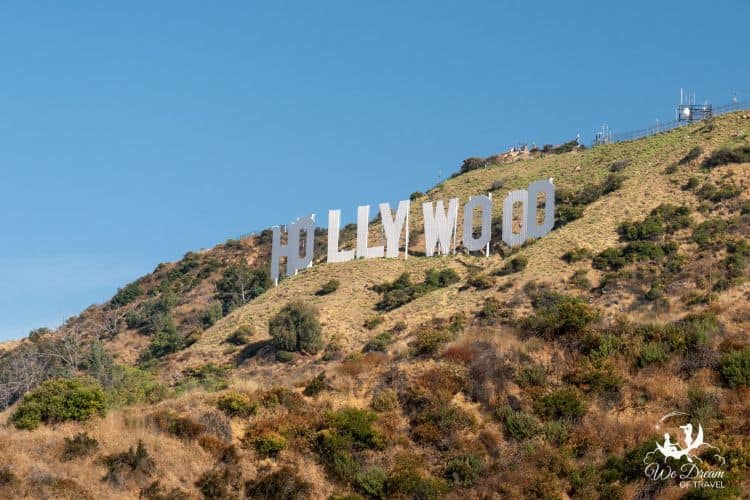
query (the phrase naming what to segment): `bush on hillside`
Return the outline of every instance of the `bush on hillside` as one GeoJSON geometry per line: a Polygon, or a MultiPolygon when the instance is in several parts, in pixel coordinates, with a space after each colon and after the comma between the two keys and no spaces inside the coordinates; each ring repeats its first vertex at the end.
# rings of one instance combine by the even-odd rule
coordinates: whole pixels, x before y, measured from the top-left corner
{"type": "Polygon", "coordinates": [[[222,304],[223,310],[225,314],[236,308],[245,304],[251,300],[262,294],[271,287],[272,283],[268,271],[263,268],[252,268],[243,262],[243,263],[232,265],[225,270],[222,277],[216,284],[217,294],[217,298],[222,304]]]}
{"type": "Polygon", "coordinates": [[[523,441],[531,438],[541,433],[542,427],[538,420],[533,416],[521,411],[517,411],[507,405],[498,408],[496,412],[498,417],[504,425],[504,430],[507,437],[512,438],[518,441],[523,441]]]}
{"type": "Polygon", "coordinates": [[[699,158],[703,151],[701,147],[695,146],[679,161],[679,165],[684,165],[692,162],[699,158]]]}
{"type": "Polygon", "coordinates": [[[313,354],[321,350],[323,346],[322,332],[318,317],[319,313],[314,307],[301,301],[293,301],[286,305],[275,315],[269,320],[269,332],[276,347],[281,350],[288,351],[305,352],[313,354]]]}
{"type": "Polygon", "coordinates": [[[622,159],[613,162],[610,164],[609,169],[610,172],[619,172],[621,171],[630,164],[630,160],[628,159],[622,159]]]}
{"type": "Polygon", "coordinates": [[[583,300],[579,298],[563,294],[551,292],[544,292],[535,301],[535,312],[522,321],[521,326],[529,333],[551,339],[566,336],[579,336],[585,332],[589,326],[597,317],[597,311],[583,300]]]}
{"type": "Polygon", "coordinates": [[[219,397],[216,403],[216,407],[230,417],[248,417],[255,414],[258,408],[258,404],[255,402],[246,394],[238,392],[230,392],[219,397]]]}
{"type": "Polygon", "coordinates": [[[99,445],[98,441],[84,432],[81,432],[72,437],[65,437],[63,452],[61,456],[61,461],[70,461],[79,458],[87,457],[93,453],[98,449],[99,445]]]}
{"type": "Polygon", "coordinates": [[[89,378],[73,378],[67,379],[59,378],[46,381],[25,396],[12,415],[10,420],[17,429],[34,430],[41,423],[51,424],[73,420],[78,421],[86,420],[95,415],[104,415],[106,411],[106,396],[99,383],[89,378]]]}
{"type": "Polygon", "coordinates": [[[471,487],[479,478],[485,469],[485,463],[481,456],[476,453],[467,453],[455,457],[449,460],[446,466],[445,473],[446,478],[456,484],[465,487],[471,487]]]}
{"type": "Polygon", "coordinates": [[[318,433],[316,440],[316,450],[330,470],[340,479],[346,481],[354,481],[361,470],[361,465],[355,454],[358,450],[375,449],[382,449],[384,445],[383,436],[372,426],[378,417],[374,412],[347,407],[334,412],[329,412],[326,417],[326,428],[318,433]]]}
{"type": "Polygon", "coordinates": [[[556,390],[537,399],[534,405],[535,411],[540,415],[547,418],[574,420],[582,416],[586,411],[586,407],[583,398],[577,390],[570,388],[562,388],[556,390]]]}
{"type": "Polygon", "coordinates": [[[460,174],[462,174],[475,170],[483,168],[487,165],[487,161],[483,158],[471,157],[464,160],[463,161],[459,171],[460,174]]]}
{"type": "Polygon", "coordinates": [[[579,247],[576,247],[564,253],[561,257],[564,261],[570,264],[591,258],[591,252],[587,249],[579,247]]]}
{"type": "Polygon", "coordinates": [[[698,244],[700,248],[705,249],[717,244],[723,243],[728,231],[732,228],[734,222],[723,219],[715,218],[704,220],[693,229],[692,239],[698,244]]]}
{"type": "Polygon", "coordinates": [[[128,304],[134,301],[144,293],[142,288],[136,281],[118,290],[117,292],[110,301],[110,305],[114,307],[120,307],[128,304]]]}
{"type": "Polygon", "coordinates": [[[381,311],[389,311],[397,308],[431,291],[451,285],[458,282],[461,279],[453,269],[447,268],[439,271],[434,269],[430,269],[426,271],[424,281],[419,284],[412,283],[409,273],[403,273],[396,280],[373,286],[373,290],[383,295],[382,299],[376,304],[375,309],[381,311]]]}
{"type": "Polygon", "coordinates": [[[727,353],[722,356],[719,362],[719,370],[724,380],[730,387],[734,388],[742,386],[750,387],[750,348],[746,348],[727,353]]]}
{"type": "Polygon", "coordinates": [[[334,292],[338,289],[340,285],[339,281],[335,279],[331,279],[322,286],[316,293],[316,295],[321,296],[329,294],[334,292]]]}
{"type": "Polygon", "coordinates": [[[733,149],[727,148],[723,148],[715,151],[705,158],[702,164],[703,167],[709,169],[729,164],[738,163],[745,163],[750,162],[750,146],[745,145],[733,149]]]}
{"type": "Polygon", "coordinates": [[[231,344],[239,346],[247,344],[250,340],[254,333],[253,327],[250,325],[243,325],[238,327],[234,332],[227,337],[226,341],[231,344]]]}
{"type": "Polygon", "coordinates": [[[127,451],[108,455],[102,458],[102,463],[106,466],[107,470],[104,480],[114,486],[121,487],[125,486],[128,480],[132,478],[137,481],[141,481],[145,478],[153,475],[156,469],[155,462],[146,449],[142,441],[139,440],[135,449],[131,448],[127,451]]]}
{"type": "Polygon", "coordinates": [[[520,255],[509,260],[497,271],[493,274],[500,276],[504,276],[516,273],[523,271],[527,267],[528,263],[528,257],[520,255]]]}
{"type": "Polygon", "coordinates": [[[108,407],[113,408],[118,408],[142,402],[152,404],[164,399],[169,394],[169,388],[165,385],[152,373],[135,367],[124,365],[113,365],[111,384],[105,388],[107,393],[108,407]]]}
{"type": "Polygon", "coordinates": [[[151,360],[160,358],[178,351],[185,347],[185,340],[178,330],[170,315],[161,329],[154,334],[148,347],[141,355],[141,362],[146,363],[151,360]]]}
{"type": "Polygon", "coordinates": [[[303,391],[304,396],[313,397],[317,395],[326,390],[330,390],[331,386],[327,378],[325,371],[322,371],[307,383],[303,391]]]}

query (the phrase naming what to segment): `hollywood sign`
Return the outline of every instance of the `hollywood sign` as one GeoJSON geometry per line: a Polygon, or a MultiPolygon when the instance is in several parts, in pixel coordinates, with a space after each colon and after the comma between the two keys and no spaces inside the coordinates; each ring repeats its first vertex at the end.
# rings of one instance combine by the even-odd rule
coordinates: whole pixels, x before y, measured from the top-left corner
{"type": "MultiPolygon", "coordinates": [[[[399,258],[401,235],[405,235],[404,258],[408,258],[410,200],[399,201],[394,217],[389,203],[381,203],[379,207],[385,246],[368,246],[370,205],[359,206],[357,212],[357,236],[355,249],[339,250],[341,210],[329,210],[327,263],[345,262],[357,258],[399,258]]],[[[532,182],[526,190],[516,190],[509,193],[503,201],[502,240],[510,247],[520,246],[530,238],[543,237],[551,231],[554,225],[554,185],[550,179],[532,182]],[[513,209],[517,203],[521,207],[521,224],[516,232],[513,228],[513,209]],[[541,193],[545,197],[543,222],[538,222],[538,197],[541,193]]],[[[286,258],[286,275],[290,276],[305,268],[312,266],[313,258],[315,222],[314,215],[299,218],[286,227],[287,243],[281,244],[282,229],[278,226],[273,228],[271,270],[271,278],[278,283],[281,259],[286,258]],[[300,245],[302,232],[305,233],[304,247],[300,245]]],[[[451,198],[446,209],[443,201],[422,203],[426,256],[445,255],[456,251],[459,204],[458,198],[451,198]]],[[[463,229],[462,242],[467,251],[479,251],[485,249],[488,256],[491,236],[492,195],[481,195],[470,198],[463,208],[463,229]],[[475,237],[474,224],[474,210],[480,210],[481,232],[475,237]]]]}

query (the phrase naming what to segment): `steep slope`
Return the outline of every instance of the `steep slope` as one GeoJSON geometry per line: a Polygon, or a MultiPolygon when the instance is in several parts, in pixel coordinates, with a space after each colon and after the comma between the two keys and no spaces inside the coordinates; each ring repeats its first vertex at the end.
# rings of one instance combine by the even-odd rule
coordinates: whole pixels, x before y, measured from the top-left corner
{"type": "MultiPolygon", "coordinates": [[[[269,258],[269,233],[188,255],[178,263],[162,265],[105,305],[93,306],[55,332],[40,332],[8,349],[0,361],[0,378],[6,393],[8,425],[0,431],[0,446],[9,451],[0,462],[0,485],[5,496],[161,498],[320,498],[345,494],[385,498],[514,498],[679,497],[697,492],[672,481],[652,481],[643,476],[643,455],[654,448],[655,423],[677,409],[702,426],[726,459],[723,468],[705,456],[706,468],[725,471],[725,488],[711,492],[731,498],[747,494],[750,441],[749,351],[747,271],[750,203],[748,159],[739,154],[716,166],[707,161],[721,148],[747,148],[750,117],[742,111],[637,141],[495,164],[452,177],[412,202],[412,229],[422,227],[421,202],[491,192],[497,200],[537,179],[554,178],[560,206],[579,217],[560,218],[552,233],[517,250],[497,245],[490,256],[419,257],[423,242],[415,231],[409,259],[358,260],[342,264],[319,263],[270,289],[261,270],[269,258]],[[51,423],[30,431],[17,429],[18,396],[50,376],[92,375],[105,387],[109,413],[80,422],[51,423]],[[281,353],[270,341],[268,322],[291,301],[314,305],[323,329],[323,349],[316,353],[281,353]],[[386,308],[377,287],[407,273],[414,285],[433,268],[451,278],[386,308]],[[64,461],[65,439],[83,431],[98,441],[98,448],[64,461]],[[35,370],[22,389],[13,384],[22,360],[51,360],[50,355],[75,350],[76,359],[32,364],[35,370]],[[236,283],[247,283],[248,294],[237,299],[236,283]],[[333,279],[339,287],[326,295],[319,292],[333,279]],[[93,356],[92,340],[109,354],[93,356]],[[146,454],[135,452],[139,439],[146,454]]],[[[317,234],[317,256],[325,255],[325,232],[317,234]]],[[[377,244],[380,232],[377,220],[371,225],[372,244],[377,244]]],[[[351,245],[351,227],[342,238],[351,245]]]]}

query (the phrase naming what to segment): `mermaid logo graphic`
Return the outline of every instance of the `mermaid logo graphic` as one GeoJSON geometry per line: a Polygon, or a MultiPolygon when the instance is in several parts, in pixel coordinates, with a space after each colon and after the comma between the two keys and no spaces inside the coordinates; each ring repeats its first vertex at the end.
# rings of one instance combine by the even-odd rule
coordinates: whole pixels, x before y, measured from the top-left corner
{"type": "MultiPolygon", "coordinates": [[[[697,432],[694,427],[690,422],[677,426],[679,430],[676,435],[682,434],[682,439],[673,440],[672,435],[668,432],[663,433],[663,443],[656,441],[654,450],[647,453],[643,461],[646,466],[644,472],[647,477],[655,481],[678,480],[681,487],[716,488],[725,488],[723,481],[726,471],[720,470],[726,463],[725,459],[720,453],[720,449],[704,440],[704,432],[702,424],[698,423],[697,432]],[[710,465],[703,467],[703,460],[699,454],[709,459],[710,465]],[[672,459],[678,463],[673,463],[668,459],[672,459]]],[[[663,426],[671,425],[670,421],[679,417],[687,417],[687,413],[679,412],[671,412],[660,419],[656,426],[657,431],[663,426]]]]}

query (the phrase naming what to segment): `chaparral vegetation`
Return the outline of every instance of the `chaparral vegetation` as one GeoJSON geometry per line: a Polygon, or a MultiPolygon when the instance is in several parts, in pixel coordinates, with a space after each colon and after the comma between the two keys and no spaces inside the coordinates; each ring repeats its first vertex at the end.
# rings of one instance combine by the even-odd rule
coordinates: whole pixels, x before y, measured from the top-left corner
{"type": "MultiPolygon", "coordinates": [[[[499,199],[537,179],[554,178],[557,205],[554,231],[511,250],[499,238],[502,206],[493,205],[492,252],[466,252],[460,243],[454,256],[423,257],[423,234],[411,234],[409,258],[325,263],[327,236],[324,229],[315,230],[316,264],[273,285],[269,277],[271,231],[224,243],[208,251],[192,252],[123,287],[107,303],[91,306],[53,331],[40,328],[21,341],[0,345],[0,489],[1,498],[289,499],[482,498],[744,498],[750,491],[750,266],[750,115],[740,111],[635,141],[584,149],[573,142],[532,150],[509,160],[501,155],[465,160],[455,175],[425,193],[414,191],[412,200],[462,199],[483,190],[499,199]],[[723,490],[706,491],[680,488],[678,481],[651,482],[643,473],[643,459],[661,437],[653,425],[673,410],[704,430],[706,441],[719,448],[726,463],[703,455],[702,468],[725,471],[723,490]]],[[[340,248],[352,248],[357,233],[350,225],[341,231],[340,248]]],[[[413,203],[409,216],[413,227],[422,227],[421,203],[413,203]]],[[[379,219],[371,222],[372,245],[382,245],[379,219]]]]}

